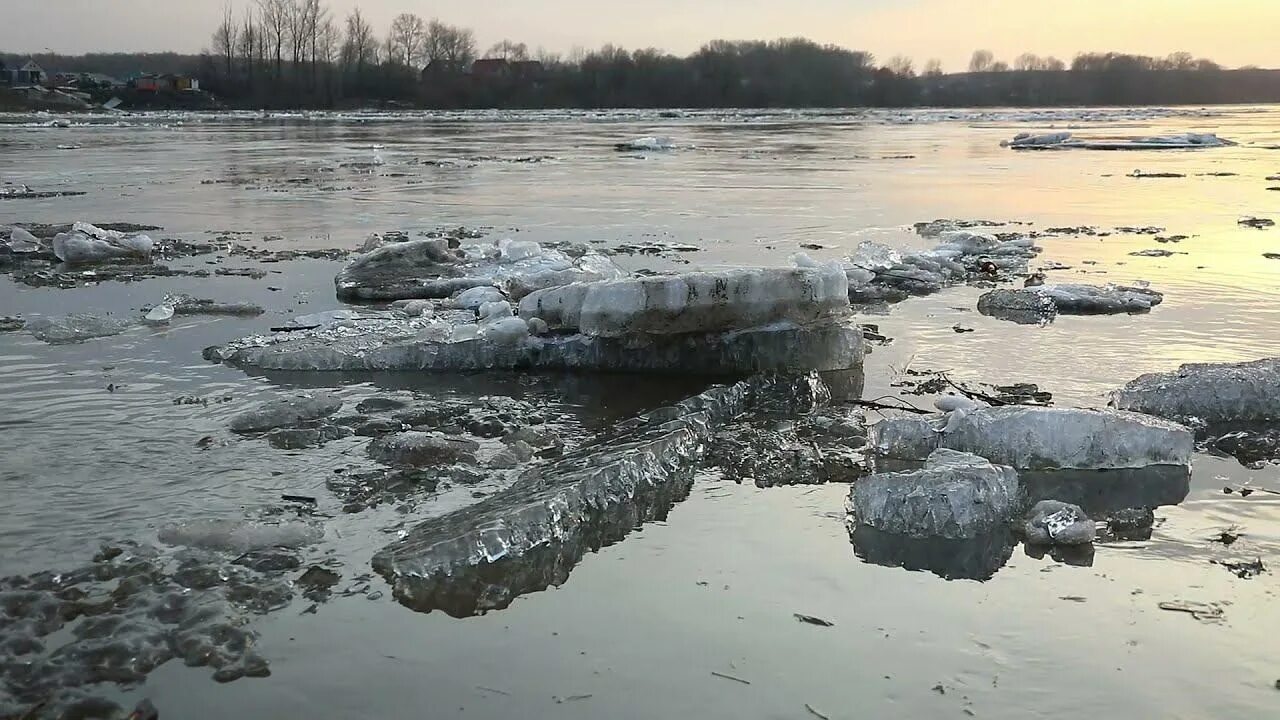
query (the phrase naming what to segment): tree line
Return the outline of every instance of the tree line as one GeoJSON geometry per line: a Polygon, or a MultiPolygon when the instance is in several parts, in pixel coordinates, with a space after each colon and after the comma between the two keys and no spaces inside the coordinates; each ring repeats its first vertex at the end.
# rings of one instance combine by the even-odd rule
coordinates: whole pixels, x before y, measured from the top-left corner
{"type": "Polygon", "coordinates": [[[1227,70],[1209,60],[1178,52],[1162,58],[1116,53],[1083,53],[1068,61],[1026,53],[1006,63],[988,50],[975,50],[965,72],[945,73],[938,59],[927,60],[918,72],[913,58],[897,55],[880,63],[871,53],[795,38],[770,41],[712,41],[684,58],[654,49],[629,50],[611,45],[592,51],[576,50],[564,57],[506,39],[481,52],[473,31],[410,13],[397,15],[383,34],[373,27],[358,8],[339,18],[320,0],[256,0],[237,11],[228,3],[211,37],[210,47],[199,56],[147,55],[37,56],[46,69],[114,73],[131,62],[148,71],[193,74],[228,106],[252,108],[337,108],[363,106],[440,108],[521,107],[858,107],[1211,103],[1280,101],[1280,72],[1250,68],[1227,70]],[[478,58],[519,63],[520,73],[487,63],[485,72],[471,72],[478,58]]]}

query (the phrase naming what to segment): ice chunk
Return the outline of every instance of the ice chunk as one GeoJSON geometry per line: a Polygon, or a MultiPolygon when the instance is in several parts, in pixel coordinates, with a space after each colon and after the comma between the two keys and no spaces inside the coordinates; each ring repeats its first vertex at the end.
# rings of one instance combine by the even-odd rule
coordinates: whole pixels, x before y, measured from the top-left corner
{"type": "Polygon", "coordinates": [[[481,322],[495,322],[500,319],[513,317],[514,314],[512,306],[504,300],[498,300],[484,303],[478,308],[477,313],[481,322]]]}
{"type": "Polygon", "coordinates": [[[240,433],[263,432],[277,428],[295,426],[305,422],[317,420],[334,414],[342,407],[343,401],[335,395],[327,393],[304,394],[263,403],[257,407],[233,417],[230,422],[230,430],[240,433]]]}
{"type": "Polygon", "coordinates": [[[475,453],[480,446],[473,441],[457,438],[451,438],[439,433],[415,432],[406,432],[377,439],[370,444],[368,450],[371,457],[378,461],[393,465],[411,465],[416,466],[461,463],[474,464],[476,460],[475,453]]]}
{"type": "Polygon", "coordinates": [[[50,344],[61,344],[81,342],[90,339],[117,335],[134,326],[135,321],[103,317],[90,314],[78,313],[57,317],[38,317],[27,320],[25,327],[28,332],[35,337],[50,344]]]}
{"type": "Polygon", "coordinates": [[[1015,149],[1032,148],[1041,148],[1055,146],[1059,146],[1071,138],[1072,134],[1068,132],[1056,132],[1043,134],[1021,133],[1017,134],[1011,141],[1003,141],[1002,146],[1010,147],[1015,149]]]}
{"type": "Polygon", "coordinates": [[[943,448],[973,453],[999,463],[1022,469],[1074,468],[1081,469],[1138,468],[1154,465],[1189,465],[1194,443],[1191,432],[1179,424],[1140,414],[1120,411],[1006,406],[940,415],[884,419],[872,429],[872,447],[881,457],[903,460],[923,460],[936,449],[943,448]]]}
{"type": "Polygon", "coordinates": [[[1019,509],[1020,499],[1017,475],[1012,468],[994,464],[979,456],[948,450],[937,450],[929,455],[922,470],[877,474],[856,482],[851,491],[847,507],[850,527],[868,526],[884,532],[918,538],[970,539],[988,533],[1011,518],[1019,509]]]}
{"type": "Polygon", "coordinates": [[[861,329],[850,321],[804,325],[785,322],[728,332],[613,338],[563,334],[531,337],[512,343],[509,337],[483,337],[480,325],[452,326],[413,319],[382,317],[342,322],[327,327],[266,336],[253,336],[205,349],[204,358],[246,368],[269,370],[346,371],[408,370],[442,372],[506,369],[643,372],[735,375],[766,371],[782,372],[860,370],[865,352],[861,329]]]}
{"type": "Polygon", "coordinates": [[[1096,534],[1096,525],[1079,506],[1053,500],[1044,500],[1034,506],[1024,526],[1026,542],[1033,545],[1088,545],[1094,541],[1096,534]]]}
{"type": "Polygon", "coordinates": [[[1163,294],[1146,288],[1110,284],[1105,286],[1078,284],[1059,284],[1020,289],[1000,289],[989,291],[979,298],[978,309],[982,314],[997,317],[1008,315],[1018,316],[1036,313],[1052,318],[1053,314],[1097,314],[1142,313],[1163,302],[1163,294]]]}
{"type": "Polygon", "coordinates": [[[181,524],[167,525],[159,530],[159,540],[167,544],[238,553],[245,553],[253,550],[276,547],[297,548],[317,542],[323,538],[324,531],[319,525],[298,521],[275,523],[230,520],[204,519],[181,524]]]}
{"type": "Polygon", "coordinates": [[[167,295],[163,304],[171,305],[176,315],[208,315],[255,316],[265,313],[263,308],[255,304],[233,302],[229,303],[219,302],[209,299],[196,298],[185,294],[167,295]]]}
{"type": "Polygon", "coordinates": [[[522,319],[514,317],[508,315],[489,318],[480,323],[480,336],[486,340],[498,345],[522,345],[530,334],[528,322],[522,319]]]}
{"type": "Polygon", "coordinates": [[[674,150],[677,146],[671,138],[667,137],[651,137],[643,137],[615,144],[615,149],[621,152],[657,152],[674,150]]]}
{"type": "Polygon", "coordinates": [[[43,248],[41,241],[24,228],[15,226],[11,228],[9,240],[5,243],[11,252],[21,254],[26,254],[40,252],[43,248]]]}
{"type": "Polygon", "coordinates": [[[1280,357],[1235,364],[1186,364],[1171,372],[1146,374],[1130,382],[1112,394],[1112,404],[1119,408],[1172,419],[1213,424],[1232,424],[1274,421],[1280,419],[1280,357]]]}
{"type": "Polygon", "coordinates": [[[81,264],[124,259],[149,259],[154,244],[149,236],[142,234],[127,235],[121,232],[101,229],[87,223],[77,222],[69,232],[60,233],[54,237],[52,244],[55,255],[61,260],[70,264],[81,264]]]}
{"type": "MultiPolygon", "coordinates": [[[[486,286],[501,288],[511,297],[518,298],[534,290],[577,282],[619,278],[625,275],[609,258],[596,254],[573,258],[558,250],[546,249],[533,242],[504,240],[494,244],[450,248],[446,239],[423,239],[396,243],[380,247],[353,259],[335,278],[338,297],[345,300],[387,300],[445,298],[468,289],[486,286]]],[[[497,299],[491,295],[473,305],[497,299]]]]}
{"type": "Polygon", "coordinates": [[[671,507],[686,496],[696,467],[715,431],[753,407],[754,398],[798,394],[792,384],[810,385],[812,377],[759,376],[727,387],[716,387],[680,403],[639,418],[617,436],[521,472],[510,487],[468,508],[423,521],[404,537],[374,554],[373,566],[391,585],[398,601],[418,611],[442,610],[458,618],[507,607],[518,596],[564,583],[573,567],[585,554],[618,541],[644,522],[664,518],[671,507]]]}
{"type": "Polygon", "coordinates": [[[501,291],[494,287],[487,285],[468,289],[451,298],[448,304],[453,307],[472,310],[477,310],[486,303],[505,301],[505,296],[501,291]]]}
{"type": "Polygon", "coordinates": [[[991,278],[993,274],[1025,271],[1028,259],[1037,255],[1039,251],[1030,238],[1020,237],[1001,239],[993,235],[963,230],[939,231],[937,244],[933,249],[905,254],[876,243],[863,242],[855,254],[844,260],[850,291],[850,300],[854,302],[899,301],[910,296],[934,293],[951,284],[973,277],[991,278]]]}
{"type": "Polygon", "coordinates": [[[398,308],[406,317],[420,317],[433,315],[435,310],[433,303],[428,300],[419,299],[417,300],[405,300],[397,301],[392,305],[398,308]]]}
{"type": "Polygon", "coordinates": [[[520,301],[520,315],[544,319],[552,329],[576,330],[595,337],[619,337],[644,333],[662,335],[740,329],[782,321],[805,323],[849,315],[847,278],[841,269],[833,265],[816,268],[740,269],[578,284],[534,292],[520,301]]]}
{"type": "Polygon", "coordinates": [[[144,322],[151,325],[166,325],[174,317],[175,309],[173,305],[165,303],[154,306],[144,317],[144,322]]]}

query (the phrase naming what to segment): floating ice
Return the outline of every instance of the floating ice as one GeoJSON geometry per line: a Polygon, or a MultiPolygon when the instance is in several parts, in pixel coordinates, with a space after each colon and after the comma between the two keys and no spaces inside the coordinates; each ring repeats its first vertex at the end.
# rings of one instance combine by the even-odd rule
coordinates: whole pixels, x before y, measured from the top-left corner
{"type": "Polygon", "coordinates": [[[671,507],[686,496],[697,464],[716,430],[761,402],[807,394],[814,377],[758,377],[727,387],[716,387],[676,405],[643,416],[620,435],[520,473],[511,487],[470,507],[420,523],[403,538],[374,554],[373,566],[392,586],[395,597],[405,606],[425,612],[439,609],[458,618],[507,607],[517,596],[562,584],[583,555],[618,541],[644,522],[664,518],[671,507]]]}
{"type": "Polygon", "coordinates": [[[104,317],[88,314],[79,313],[56,317],[39,317],[26,320],[25,329],[33,336],[50,344],[63,344],[80,342],[91,339],[116,335],[134,326],[134,321],[104,317]]]}
{"type": "Polygon", "coordinates": [[[979,312],[985,315],[1022,322],[1027,318],[1040,317],[1050,319],[1057,314],[1099,314],[1142,313],[1163,302],[1163,294],[1146,288],[1110,284],[1105,286],[1078,284],[1058,284],[1019,289],[998,289],[987,292],[979,298],[977,306],[979,312]]]}
{"type": "Polygon", "coordinates": [[[219,315],[242,316],[257,316],[265,312],[261,306],[249,303],[227,303],[219,302],[209,299],[203,299],[184,294],[167,295],[163,304],[171,305],[176,315],[219,315]]]}
{"type": "Polygon", "coordinates": [[[153,246],[152,238],[144,234],[127,235],[119,231],[104,230],[84,222],[76,222],[71,231],[57,234],[52,241],[53,250],[58,259],[70,264],[81,264],[124,259],[146,259],[150,257],[153,246]]]}
{"type": "Polygon", "coordinates": [[[882,457],[900,460],[923,460],[940,447],[974,454],[1021,469],[1079,468],[1083,469],[1140,468],[1155,465],[1189,465],[1195,440],[1188,429],[1172,422],[1127,411],[1004,406],[967,411],[959,410],[946,415],[920,416],[886,419],[872,428],[872,448],[882,457]]]}
{"type": "Polygon", "coordinates": [[[465,439],[448,437],[439,433],[415,432],[405,432],[373,440],[368,450],[371,457],[378,461],[393,465],[410,465],[417,466],[459,463],[475,464],[475,454],[479,447],[477,443],[465,439]]]}
{"type": "Polygon", "coordinates": [[[575,259],[560,251],[542,248],[536,243],[505,240],[492,244],[450,248],[445,238],[407,241],[389,244],[354,258],[335,278],[338,297],[345,300],[382,300],[444,298],[471,288],[489,286],[501,288],[514,299],[538,289],[577,282],[620,278],[625,274],[606,257],[594,253],[575,259]]]}
{"type": "Polygon", "coordinates": [[[992,463],[975,455],[947,450],[936,450],[928,456],[923,469],[897,473],[882,473],[857,481],[852,488],[847,505],[850,527],[868,526],[887,533],[917,538],[971,539],[990,532],[1016,514],[1021,503],[1017,474],[1012,468],[992,463]]]}
{"type": "Polygon", "coordinates": [[[230,430],[241,433],[263,432],[277,428],[295,426],[304,422],[317,420],[336,413],[342,406],[342,400],[335,395],[324,393],[312,395],[302,395],[266,402],[253,409],[233,417],[230,422],[230,430]]]}
{"type": "Polygon", "coordinates": [[[1112,394],[1112,404],[1119,408],[1193,423],[1232,424],[1280,420],[1280,357],[1235,364],[1186,364],[1171,372],[1146,374],[1130,382],[1112,394]]]}
{"type": "Polygon", "coordinates": [[[202,519],[181,524],[167,525],[159,530],[159,540],[167,544],[238,553],[244,553],[252,550],[276,547],[296,548],[311,544],[322,539],[324,532],[319,525],[303,522],[268,523],[240,520],[202,519]]]}
{"type": "Polygon", "coordinates": [[[471,325],[453,326],[443,322],[399,317],[374,317],[339,322],[325,327],[265,336],[251,336],[205,349],[204,358],[241,367],[268,370],[345,371],[406,370],[444,372],[506,369],[523,370],[616,371],[734,375],[765,371],[828,371],[861,369],[865,352],[861,328],[849,321],[803,325],[787,322],[726,332],[610,338],[573,334],[529,336],[526,319],[523,337],[509,318],[489,326],[471,325]]]}
{"type": "Polygon", "coordinates": [[[651,137],[638,138],[628,141],[615,144],[615,149],[621,152],[655,152],[670,151],[676,149],[676,145],[672,139],[668,137],[651,137]]]}
{"type": "Polygon", "coordinates": [[[1094,541],[1096,534],[1096,525],[1079,506],[1053,500],[1044,500],[1034,506],[1024,526],[1025,539],[1028,544],[1037,545],[1088,545],[1094,541]]]}
{"type": "Polygon", "coordinates": [[[618,337],[637,334],[665,335],[749,328],[784,321],[806,323],[842,317],[849,314],[847,278],[838,266],[825,266],[817,268],[742,269],[576,284],[534,292],[520,301],[520,315],[544,319],[552,329],[575,330],[594,337],[618,337]]]}
{"type": "Polygon", "coordinates": [[[1071,133],[1060,132],[1038,135],[1027,133],[1021,133],[1012,140],[1003,142],[1002,145],[1014,149],[1075,149],[1110,150],[1187,149],[1233,146],[1238,143],[1220,138],[1214,134],[1183,133],[1174,135],[1130,138],[1099,138],[1077,139],[1071,133]]]}

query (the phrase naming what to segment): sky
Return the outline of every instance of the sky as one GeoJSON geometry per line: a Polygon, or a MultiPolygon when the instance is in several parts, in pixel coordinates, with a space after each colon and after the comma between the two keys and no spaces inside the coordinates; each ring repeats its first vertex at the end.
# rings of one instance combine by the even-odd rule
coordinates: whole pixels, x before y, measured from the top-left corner
{"type": "MultiPolygon", "coordinates": [[[[1182,50],[1232,66],[1280,67],[1280,44],[1275,41],[1275,29],[1280,26],[1280,0],[327,0],[335,15],[343,16],[357,5],[382,35],[395,15],[405,11],[474,29],[482,50],[505,37],[566,55],[575,47],[595,48],[609,42],[629,48],[650,47],[687,55],[709,39],[765,39],[798,36],[872,52],[881,61],[895,55],[910,56],[920,68],[930,58],[940,59],[947,70],[963,70],[973,49],[986,48],[1008,62],[1024,51],[1070,59],[1079,51],[1116,51],[1156,55],[1182,50]]],[[[197,52],[207,47],[225,0],[0,0],[0,52],[160,51],[197,52]]],[[[250,6],[250,0],[230,0],[238,11],[250,6]]]]}

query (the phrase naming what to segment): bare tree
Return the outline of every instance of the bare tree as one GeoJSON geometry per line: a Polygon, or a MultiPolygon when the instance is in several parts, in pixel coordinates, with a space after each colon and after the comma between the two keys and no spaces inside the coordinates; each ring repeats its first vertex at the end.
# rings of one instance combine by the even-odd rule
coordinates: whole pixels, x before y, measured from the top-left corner
{"type": "Polygon", "coordinates": [[[989,71],[992,72],[1007,72],[1011,69],[1008,63],[1004,61],[996,61],[990,66],[989,71]]]}
{"type": "Polygon", "coordinates": [[[345,32],[342,51],[342,61],[344,66],[348,68],[354,68],[358,75],[362,75],[366,67],[375,63],[377,54],[377,41],[370,26],[357,7],[348,15],[345,22],[345,32]]]}
{"type": "Polygon", "coordinates": [[[987,72],[991,71],[994,60],[994,54],[989,50],[976,50],[971,57],[969,64],[969,71],[977,73],[980,72],[987,72]]]}
{"type": "Polygon", "coordinates": [[[229,81],[232,76],[236,42],[236,25],[232,5],[228,2],[224,5],[223,16],[212,37],[213,53],[223,61],[225,70],[225,76],[229,81]]]}
{"type": "Polygon", "coordinates": [[[441,67],[454,71],[463,69],[474,61],[476,53],[476,46],[473,31],[449,25],[434,19],[427,24],[423,39],[421,58],[425,66],[436,61],[441,67]]]}
{"type": "Polygon", "coordinates": [[[1058,58],[1050,56],[1044,60],[1045,69],[1050,71],[1061,72],[1066,70],[1066,63],[1058,58]]]}
{"type": "Polygon", "coordinates": [[[288,33],[291,0],[258,0],[261,22],[261,29],[264,47],[269,49],[275,65],[275,76],[277,80],[282,77],[283,67],[283,52],[288,33]]]}
{"type": "Polygon", "coordinates": [[[923,71],[923,75],[929,77],[936,77],[944,74],[942,63],[940,59],[934,58],[930,58],[926,63],[923,71]]]}
{"type": "Polygon", "coordinates": [[[241,28],[236,40],[238,53],[243,66],[247,82],[252,86],[254,78],[257,61],[262,54],[259,28],[252,8],[246,8],[241,28]]]}
{"type": "Polygon", "coordinates": [[[504,39],[491,47],[487,53],[489,57],[502,59],[512,61],[523,61],[528,60],[529,56],[527,45],[523,43],[517,43],[508,39],[504,39]]]}
{"type": "Polygon", "coordinates": [[[915,75],[913,60],[909,57],[901,55],[897,55],[890,58],[884,66],[896,75],[903,77],[914,77],[915,75]]]}
{"type": "Polygon", "coordinates": [[[387,39],[388,53],[391,60],[407,66],[414,66],[422,55],[423,42],[427,29],[425,24],[419,16],[409,13],[402,13],[393,20],[387,39]]]}

